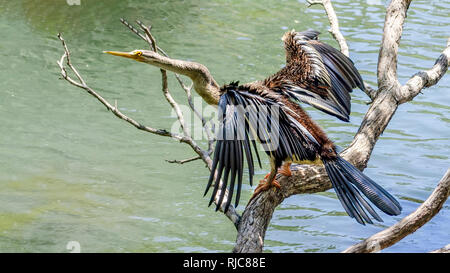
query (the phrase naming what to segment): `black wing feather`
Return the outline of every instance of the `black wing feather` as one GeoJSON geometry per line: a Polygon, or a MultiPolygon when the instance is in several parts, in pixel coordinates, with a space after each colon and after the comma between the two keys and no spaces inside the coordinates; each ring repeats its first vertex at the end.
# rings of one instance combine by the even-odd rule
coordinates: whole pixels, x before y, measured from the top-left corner
{"type": "Polygon", "coordinates": [[[299,32],[292,31],[285,34],[284,38],[287,57],[287,62],[286,67],[276,74],[265,81],[266,85],[271,86],[271,88],[278,87],[281,93],[300,102],[306,103],[328,114],[335,116],[344,121],[349,121],[349,116],[351,111],[350,94],[354,88],[358,87],[364,91],[364,85],[361,77],[352,60],[338,50],[327,44],[321,42],[317,40],[319,32],[312,30],[307,31],[299,32]]]}
{"type": "Polygon", "coordinates": [[[276,101],[245,89],[240,90],[237,86],[233,89],[228,90],[220,97],[219,108],[219,116],[223,117],[219,121],[219,133],[214,155],[212,167],[205,194],[212,185],[214,179],[215,183],[209,205],[212,204],[220,190],[216,205],[217,211],[225,201],[224,211],[227,211],[231,203],[234,193],[236,193],[235,203],[237,207],[241,195],[244,161],[245,156],[249,172],[249,181],[252,181],[254,173],[253,152],[255,152],[258,162],[261,163],[257,148],[256,141],[266,144],[265,151],[270,157],[278,162],[294,156],[299,159],[311,160],[315,158],[317,153],[318,143],[306,129],[297,121],[285,112],[284,105],[276,101]],[[259,115],[268,115],[270,122],[258,119],[259,115]],[[256,106],[243,112],[238,106],[250,106],[256,106]],[[243,119],[245,124],[239,123],[239,119],[243,119]],[[275,129],[277,134],[271,135],[275,129]],[[225,192],[228,186],[228,196],[225,192]],[[280,111],[273,111],[274,107],[280,111]],[[236,179],[237,177],[237,186],[235,190],[236,179]]]}
{"type": "Polygon", "coordinates": [[[369,223],[373,223],[366,211],[375,219],[380,222],[383,222],[381,218],[363,197],[362,194],[365,196],[382,211],[389,215],[400,215],[402,207],[395,198],[379,185],[365,175],[348,162],[338,156],[333,159],[323,159],[324,166],[339,200],[349,216],[356,219],[358,223],[362,224],[369,223]]]}

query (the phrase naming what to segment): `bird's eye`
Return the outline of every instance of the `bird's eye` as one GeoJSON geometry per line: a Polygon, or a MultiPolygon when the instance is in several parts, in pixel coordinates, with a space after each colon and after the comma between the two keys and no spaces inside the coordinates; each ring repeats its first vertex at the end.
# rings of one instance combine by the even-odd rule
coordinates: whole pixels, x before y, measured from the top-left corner
{"type": "Polygon", "coordinates": [[[135,54],[140,57],[141,55],[142,57],[142,52],[141,51],[137,51],[135,54]]]}

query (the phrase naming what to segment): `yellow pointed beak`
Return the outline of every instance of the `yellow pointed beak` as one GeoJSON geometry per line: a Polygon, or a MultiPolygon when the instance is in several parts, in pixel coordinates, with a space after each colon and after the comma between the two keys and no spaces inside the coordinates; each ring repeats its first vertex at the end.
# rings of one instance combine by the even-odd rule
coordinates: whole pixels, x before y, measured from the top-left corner
{"type": "Polygon", "coordinates": [[[134,54],[127,52],[111,51],[103,51],[103,53],[111,54],[111,55],[123,57],[134,59],[136,60],[137,59],[140,57],[138,54],[134,54]]]}

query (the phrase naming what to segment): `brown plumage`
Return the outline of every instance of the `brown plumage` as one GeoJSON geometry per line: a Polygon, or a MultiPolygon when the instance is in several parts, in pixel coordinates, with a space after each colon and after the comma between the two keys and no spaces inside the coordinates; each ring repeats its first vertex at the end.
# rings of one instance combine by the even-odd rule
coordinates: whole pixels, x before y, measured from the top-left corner
{"type": "Polygon", "coordinates": [[[211,205],[220,189],[220,194],[216,209],[225,201],[225,212],[230,205],[237,180],[237,189],[235,203],[236,207],[239,201],[242,182],[244,160],[246,160],[249,171],[250,185],[254,174],[253,149],[260,163],[255,142],[260,142],[270,159],[271,171],[257,187],[252,198],[272,186],[281,187],[275,179],[277,172],[287,176],[291,175],[289,167],[291,163],[311,163],[322,162],[341,202],[348,214],[362,224],[372,222],[366,211],[377,220],[383,221],[362,196],[361,192],[381,210],[389,215],[399,215],[401,207],[397,200],[381,187],[337,154],[335,146],[325,133],[308,115],[299,104],[301,101],[348,122],[350,110],[350,93],[354,87],[364,88],[361,77],[350,59],[332,47],[317,40],[318,32],[309,30],[302,32],[289,31],[283,36],[286,52],[286,66],[278,72],[264,80],[242,85],[235,82],[220,88],[219,113],[220,126],[211,173],[205,194],[215,181],[210,201],[211,205]],[[229,190],[228,200],[223,200],[227,186],[229,190]],[[220,178],[223,182],[219,189],[220,178]]]}

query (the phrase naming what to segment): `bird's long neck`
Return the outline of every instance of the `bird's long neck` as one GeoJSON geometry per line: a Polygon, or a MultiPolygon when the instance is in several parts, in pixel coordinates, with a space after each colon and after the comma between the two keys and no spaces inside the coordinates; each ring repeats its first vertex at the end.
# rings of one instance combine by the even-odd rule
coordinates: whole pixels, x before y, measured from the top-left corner
{"type": "Polygon", "coordinates": [[[219,86],[212,76],[207,67],[199,63],[179,60],[173,59],[154,53],[151,59],[147,60],[146,63],[156,66],[162,69],[167,70],[183,75],[188,76],[193,82],[193,86],[197,93],[209,104],[217,105],[219,101],[220,95],[220,88],[219,86]]]}

